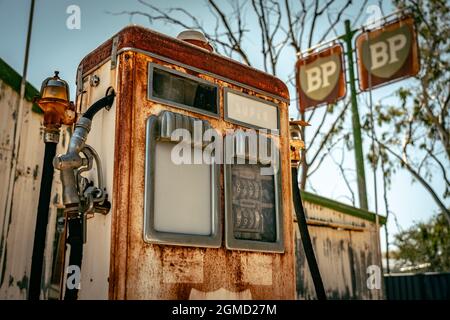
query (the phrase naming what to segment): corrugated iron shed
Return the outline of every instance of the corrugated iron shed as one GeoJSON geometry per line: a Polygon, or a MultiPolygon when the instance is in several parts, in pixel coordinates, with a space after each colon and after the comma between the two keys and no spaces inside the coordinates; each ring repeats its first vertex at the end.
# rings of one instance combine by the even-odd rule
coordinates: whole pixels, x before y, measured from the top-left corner
{"type": "MultiPolygon", "coordinates": [[[[381,267],[380,255],[377,247],[378,233],[375,223],[375,214],[326,198],[307,192],[301,192],[307,217],[307,221],[317,260],[327,295],[328,299],[383,299],[383,289],[370,289],[367,285],[368,274],[367,268],[373,265],[381,267]]],[[[296,228],[296,240],[297,298],[302,299],[316,299],[314,288],[300,239],[298,228],[296,228]]],[[[385,223],[385,217],[379,216],[380,225],[385,223]]]]}

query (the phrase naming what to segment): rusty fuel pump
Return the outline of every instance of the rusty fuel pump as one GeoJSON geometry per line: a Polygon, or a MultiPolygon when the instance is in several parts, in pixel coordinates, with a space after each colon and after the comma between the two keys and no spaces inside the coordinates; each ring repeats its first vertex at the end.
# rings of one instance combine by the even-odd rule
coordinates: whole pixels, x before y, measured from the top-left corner
{"type": "Polygon", "coordinates": [[[60,281],[60,296],[71,299],[294,299],[296,295],[295,280],[295,255],[289,141],[289,91],[281,80],[216,53],[203,35],[193,29],[174,38],[136,26],[129,26],[121,31],[85,57],[78,66],[76,110],[80,116],[76,124],[66,153],[55,157],[53,164],[61,173],[62,195],[70,248],[70,259],[62,263],[64,272],[75,265],[81,274],[81,288],[67,279],[60,281]],[[174,163],[173,153],[182,145],[194,155],[200,150],[203,159],[201,163],[174,163]],[[222,140],[224,144],[210,155],[212,162],[205,158],[210,143],[222,140]],[[181,129],[185,136],[193,136],[195,141],[181,144],[174,137],[181,129]],[[115,95],[110,86],[118,91],[114,112],[97,112],[112,105],[115,95]],[[247,148],[252,138],[257,148],[247,148]],[[86,229],[97,231],[86,238],[86,229]],[[93,176],[94,163],[97,169],[97,177],[93,176]],[[225,153],[220,163],[220,152],[225,153]]]}

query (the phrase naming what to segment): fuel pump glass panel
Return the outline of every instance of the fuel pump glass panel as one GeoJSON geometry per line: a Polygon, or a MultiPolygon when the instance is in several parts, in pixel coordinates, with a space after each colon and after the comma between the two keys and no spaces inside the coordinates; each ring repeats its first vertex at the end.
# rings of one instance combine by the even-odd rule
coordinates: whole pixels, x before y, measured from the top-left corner
{"type": "MultiPolygon", "coordinates": [[[[250,150],[244,154],[237,150],[242,146],[248,145],[245,135],[236,135],[233,150],[235,157],[233,163],[225,165],[225,215],[226,245],[228,249],[253,251],[274,252],[284,252],[283,233],[283,218],[280,193],[281,187],[281,181],[279,169],[279,150],[272,142],[270,138],[263,136],[258,136],[258,140],[263,139],[268,142],[269,155],[277,154],[278,157],[271,157],[274,161],[268,162],[267,156],[254,158],[250,154],[250,150]]],[[[258,141],[259,146],[263,142],[258,141]]]]}
{"type": "Polygon", "coordinates": [[[279,117],[277,105],[260,98],[227,88],[224,89],[225,105],[225,119],[231,122],[245,126],[273,130],[279,130],[279,117]]]}
{"type": "Polygon", "coordinates": [[[231,182],[232,186],[231,203],[233,230],[233,235],[235,239],[263,241],[268,242],[276,242],[276,211],[275,186],[274,175],[260,175],[262,164],[231,164],[231,182]]]}
{"type": "Polygon", "coordinates": [[[184,109],[209,115],[217,116],[218,112],[218,87],[212,83],[199,78],[164,67],[149,63],[149,84],[148,93],[150,99],[177,106],[184,109]]]}
{"type": "MultiPolygon", "coordinates": [[[[173,143],[166,142],[156,143],[155,153],[156,153],[155,169],[154,173],[155,177],[154,218],[154,230],[160,232],[171,232],[181,234],[203,235],[207,236],[211,235],[212,229],[211,200],[211,179],[212,173],[211,166],[206,164],[176,165],[171,160],[171,153],[173,149],[173,143]]],[[[190,155],[193,157],[194,152],[190,155]]]]}
{"type": "Polygon", "coordinates": [[[203,130],[211,128],[208,121],[204,121],[187,116],[167,111],[163,111],[159,116],[150,116],[147,121],[146,140],[146,161],[144,215],[144,241],[151,243],[207,247],[221,247],[221,235],[219,205],[219,167],[211,158],[207,163],[195,164],[194,155],[199,152],[202,156],[203,145],[188,144],[180,138],[176,138],[171,134],[178,129],[184,129],[188,133],[192,133],[194,127],[201,122],[203,130]],[[176,151],[182,147],[190,152],[187,163],[174,159],[180,154],[176,151]]]}

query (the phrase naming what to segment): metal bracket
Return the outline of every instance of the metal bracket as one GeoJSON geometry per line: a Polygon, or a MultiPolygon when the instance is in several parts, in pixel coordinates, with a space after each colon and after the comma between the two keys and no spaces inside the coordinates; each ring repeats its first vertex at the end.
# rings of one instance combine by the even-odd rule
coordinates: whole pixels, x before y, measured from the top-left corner
{"type": "Polygon", "coordinates": [[[100,213],[104,215],[108,214],[111,208],[111,204],[108,200],[108,196],[106,192],[106,189],[103,185],[102,172],[102,168],[99,156],[93,147],[85,145],[81,152],[86,156],[83,159],[83,165],[78,169],[76,173],[78,190],[81,201],[78,211],[82,218],[83,232],[82,230],[83,238],[83,243],[86,243],[87,239],[87,223],[88,215],[92,217],[96,213],[100,213]],[[93,182],[81,175],[81,173],[92,170],[94,161],[96,163],[97,171],[98,186],[94,186],[93,182]]]}
{"type": "Polygon", "coordinates": [[[81,64],[80,64],[77,70],[76,81],[76,88],[77,86],[76,94],[77,96],[83,92],[83,72],[83,68],[81,64]]]}
{"type": "Polygon", "coordinates": [[[119,36],[115,36],[112,41],[111,58],[111,69],[115,69],[117,65],[117,53],[119,41],[119,36]]]}

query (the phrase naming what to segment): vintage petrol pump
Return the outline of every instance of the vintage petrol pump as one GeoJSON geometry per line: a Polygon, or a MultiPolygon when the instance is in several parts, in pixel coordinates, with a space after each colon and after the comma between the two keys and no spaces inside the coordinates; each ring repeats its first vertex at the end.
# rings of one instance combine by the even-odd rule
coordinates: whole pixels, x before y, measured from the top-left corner
{"type": "MultiPolygon", "coordinates": [[[[102,109],[93,117],[86,143],[97,164],[92,171],[82,173],[96,186],[100,184],[112,206],[108,214],[90,214],[84,217],[85,240],[78,299],[295,299],[295,284],[292,197],[290,163],[288,110],[289,94],[286,85],[277,78],[212,52],[212,47],[200,33],[193,31],[182,32],[177,39],[138,26],[131,26],[124,29],[85,57],[78,66],[76,107],[80,117],[92,103],[105,96],[108,88],[115,91],[115,100],[111,110],[102,109]],[[211,141],[217,141],[216,149],[205,156],[211,141]],[[251,138],[257,140],[257,149],[252,151],[251,138]],[[194,162],[175,160],[178,155],[194,162]],[[193,137],[193,143],[187,142],[186,136],[193,137]],[[268,161],[262,150],[270,156],[268,161]]],[[[69,186],[63,180],[63,196],[69,186]]],[[[55,159],[56,166],[65,167],[55,159]]]]}

